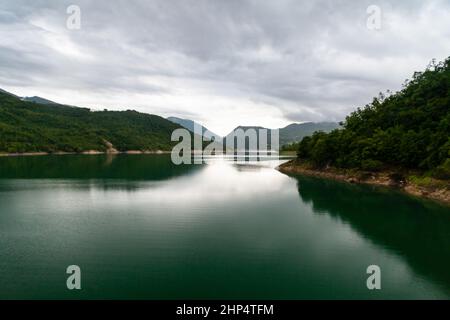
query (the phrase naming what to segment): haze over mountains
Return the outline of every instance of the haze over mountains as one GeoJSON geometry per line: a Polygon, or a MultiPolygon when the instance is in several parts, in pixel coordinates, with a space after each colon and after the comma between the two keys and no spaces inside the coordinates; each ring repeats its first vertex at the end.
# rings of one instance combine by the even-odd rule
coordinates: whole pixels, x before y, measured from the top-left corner
{"type": "Polygon", "coordinates": [[[59,104],[57,103],[52,101],[38,96],[25,97],[21,97],[7,91],[0,88],[0,93],[3,93],[7,95],[13,96],[13,97],[21,99],[23,101],[36,103],[41,104],[59,104]]]}
{"type": "MultiPolygon", "coordinates": [[[[279,129],[280,146],[286,145],[295,142],[301,141],[304,137],[312,135],[315,131],[321,131],[327,133],[340,127],[339,123],[335,122],[320,122],[316,123],[310,122],[304,123],[293,123],[285,127],[279,129]]],[[[194,125],[197,122],[187,119],[172,117],[167,118],[167,119],[184,127],[194,133],[194,125]]],[[[257,133],[260,129],[271,130],[270,128],[266,128],[259,126],[238,126],[225,136],[228,137],[235,131],[239,129],[247,130],[248,129],[255,129],[257,133]]],[[[213,136],[220,137],[201,125],[197,123],[203,130],[203,136],[209,139],[213,136]]]]}
{"type": "Polygon", "coordinates": [[[200,124],[192,120],[179,118],[177,117],[168,117],[167,120],[168,120],[177,124],[178,124],[192,132],[194,132],[195,128],[196,125],[201,128],[203,136],[210,140],[214,137],[220,137],[220,135],[216,134],[200,124]]]}
{"type": "Polygon", "coordinates": [[[326,133],[328,133],[335,129],[340,127],[339,123],[335,122],[319,122],[315,123],[311,122],[307,122],[305,123],[294,123],[280,129],[280,146],[292,143],[301,141],[305,136],[311,136],[315,132],[320,131],[326,133]]]}
{"type": "Polygon", "coordinates": [[[54,102],[38,96],[33,96],[31,97],[22,97],[21,99],[24,101],[36,103],[41,104],[58,104],[54,102]]]}

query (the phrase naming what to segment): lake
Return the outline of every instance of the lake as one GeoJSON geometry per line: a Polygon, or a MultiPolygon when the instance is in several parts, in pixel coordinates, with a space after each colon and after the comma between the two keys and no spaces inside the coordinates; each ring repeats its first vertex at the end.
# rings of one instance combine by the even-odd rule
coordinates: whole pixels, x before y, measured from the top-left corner
{"type": "Polygon", "coordinates": [[[230,159],[213,158],[203,165],[172,165],[169,155],[99,155],[95,156],[65,155],[66,156],[10,157],[0,158],[0,298],[43,299],[292,299],[450,299],[450,209],[430,201],[417,199],[393,190],[283,174],[274,169],[285,160],[262,160],[239,164],[230,159]],[[77,264],[81,269],[81,290],[68,290],[66,286],[66,267],[77,264]],[[381,270],[381,290],[367,290],[368,265],[378,265],[381,270]]]}

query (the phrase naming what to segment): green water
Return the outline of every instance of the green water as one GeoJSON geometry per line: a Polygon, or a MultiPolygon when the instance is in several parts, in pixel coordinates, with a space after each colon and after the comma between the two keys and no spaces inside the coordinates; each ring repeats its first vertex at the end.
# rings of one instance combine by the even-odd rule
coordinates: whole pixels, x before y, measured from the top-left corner
{"type": "Polygon", "coordinates": [[[60,156],[0,158],[0,299],[19,298],[96,299],[100,298],[177,299],[215,298],[290,299],[333,299],[340,298],[381,299],[450,298],[450,209],[428,201],[419,200],[394,191],[346,184],[318,179],[286,176],[273,168],[282,161],[261,161],[242,165],[218,158],[205,165],[173,166],[168,155],[122,155],[112,157],[102,156],[60,156]],[[66,289],[66,267],[74,264],[81,267],[82,291],[66,289]],[[381,267],[381,290],[370,291],[366,286],[366,267],[373,264],[381,267]]]}

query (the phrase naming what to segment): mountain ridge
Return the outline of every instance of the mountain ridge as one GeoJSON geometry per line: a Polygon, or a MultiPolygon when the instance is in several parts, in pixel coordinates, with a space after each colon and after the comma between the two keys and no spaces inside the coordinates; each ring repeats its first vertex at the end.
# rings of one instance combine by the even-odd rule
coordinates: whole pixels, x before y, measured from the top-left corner
{"type": "MultiPolygon", "coordinates": [[[[210,140],[214,136],[219,137],[223,143],[227,137],[221,137],[195,121],[176,117],[169,117],[165,119],[160,116],[138,112],[133,110],[121,111],[93,111],[87,108],[64,105],[38,96],[26,97],[20,97],[0,88],[0,134],[2,138],[0,142],[0,152],[7,153],[38,152],[92,152],[97,151],[106,152],[134,150],[146,151],[153,150],[169,150],[174,144],[170,139],[172,131],[178,128],[183,127],[193,132],[195,123],[201,127],[203,136],[210,140]]],[[[293,123],[280,129],[280,147],[300,140],[305,136],[311,135],[316,131],[328,132],[339,124],[331,122],[308,123],[293,123]]],[[[242,129],[270,129],[259,126],[244,126],[240,125],[233,130],[242,129]]]]}
{"type": "MultiPolygon", "coordinates": [[[[280,147],[284,146],[301,141],[305,136],[311,136],[315,132],[323,132],[327,133],[331,131],[340,127],[339,123],[335,122],[306,122],[302,123],[292,123],[282,128],[278,128],[279,132],[279,143],[280,147]]],[[[272,130],[272,129],[260,126],[244,126],[240,125],[227,134],[228,137],[236,130],[241,129],[245,130],[252,129],[258,130],[263,129],[268,130],[272,130]]]]}
{"type": "Polygon", "coordinates": [[[38,96],[33,96],[29,97],[22,97],[21,99],[22,101],[31,102],[39,104],[59,104],[57,103],[52,101],[38,96]]]}
{"type": "Polygon", "coordinates": [[[197,122],[193,120],[182,118],[174,117],[172,116],[165,119],[180,125],[185,128],[194,133],[194,126],[197,125],[202,128],[202,135],[206,138],[210,140],[214,137],[220,137],[221,139],[221,136],[213,132],[207,128],[197,122]]]}

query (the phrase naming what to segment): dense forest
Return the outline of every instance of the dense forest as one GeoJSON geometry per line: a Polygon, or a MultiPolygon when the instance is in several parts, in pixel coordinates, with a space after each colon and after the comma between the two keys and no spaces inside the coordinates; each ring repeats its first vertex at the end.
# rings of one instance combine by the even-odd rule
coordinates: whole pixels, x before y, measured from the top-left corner
{"type": "Polygon", "coordinates": [[[329,133],[317,132],[312,137],[305,137],[300,143],[298,149],[298,159],[308,162],[317,168],[331,166],[339,168],[353,168],[371,171],[378,171],[390,167],[402,168],[408,170],[417,170],[441,179],[450,179],[450,57],[446,61],[437,63],[433,60],[424,72],[415,72],[411,80],[406,80],[401,91],[394,93],[388,92],[373,99],[372,103],[351,113],[342,124],[342,129],[336,129],[329,133]]]}
{"type": "Polygon", "coordinates": [[[146,151],[169,150],[175,143],[170,141],[172,131],[181,127],[159,116],[140,113],[135,111],[93,111],[89,109],[53,104],[39,104],[35,102],[23,101],[20,98],[0,90],[0,152],[7,153],[38,152],[79,152],[91,150],[106,151],[109,141],[117,151],[136,150],[146,151]]]}

